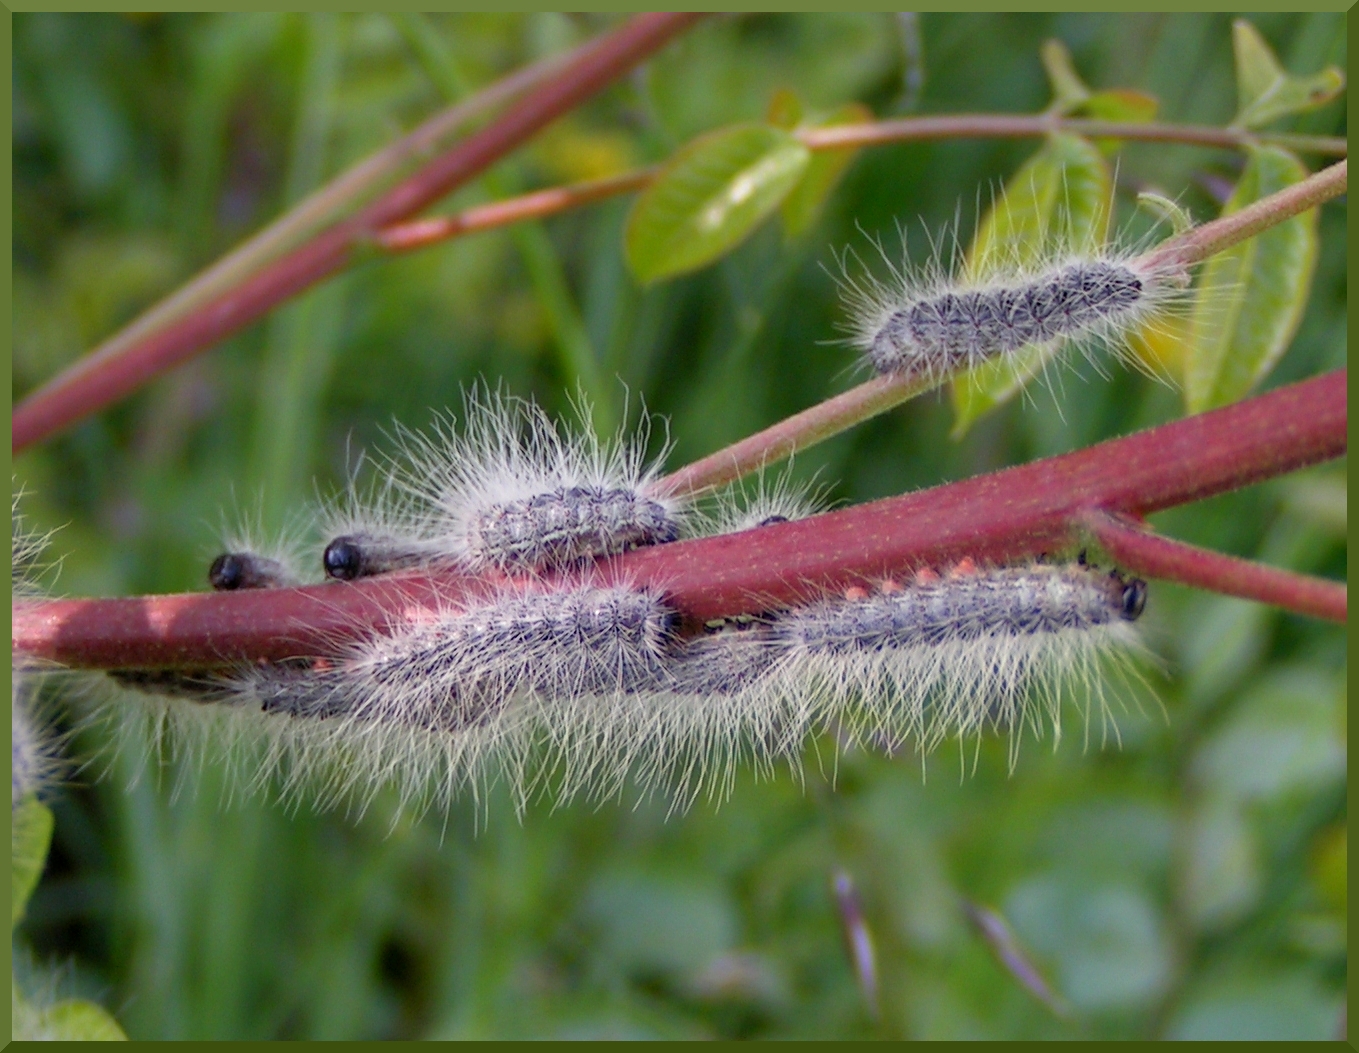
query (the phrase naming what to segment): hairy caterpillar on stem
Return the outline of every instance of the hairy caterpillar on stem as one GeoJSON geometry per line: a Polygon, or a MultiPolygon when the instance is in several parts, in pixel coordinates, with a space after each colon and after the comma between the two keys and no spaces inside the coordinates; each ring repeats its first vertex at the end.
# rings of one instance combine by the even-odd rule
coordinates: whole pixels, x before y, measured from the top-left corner
{"type": "MultiPolygon", "coordinates": [[[[989,362],[1012,358],[1024,348],[1080,345],[1090,354],[1100,344],[1117,357],[1138,361],[1128,347],[1129,339],[1184,303],[1191,279],[1187,264],[1165,255],[1105,243],[1101,234],[1113,202],[1099,207],[1087,230],[1075,231],[1069,207],[1059,212],[1055,229],[1014,244],[1003,238],[997,247],[979,234],[970,259],[962,260],[955,225],[941,237],[930,236],[932,260],[924,265],[892,262],[880,244],[877,251],[889,268],[888,279],[850,276],[847,257],[842,261],[840,282],[849,316],[850,341],[877,375],[915,375],[936,383],[989,362]],[[941,242],[952,242],[952,263],[942,260],[941,242]]],[[[1009,208],[1005,197],[992,210],[1009,208]]]]}
{"type": "Polygon", "coordinates": [[[653,492],[664,452],[654,462],[645,460],[651,420],[644,414],[636,434],[600,441],[592,430],[590,406],[580,397],[574,405],[578,426],[561,431],[537,404],[487,389],[474,389],[466,395],[464,421],[460,431],[451,417],[438,422],[427,436],[400,429],[401,451],[408,463],[392,467],[391,483],[423,511],[421,524],[427,544],[468,571],[528,571],[566,568],[592,559],[678,539],[685,532],[685,502],[653,492]]]}
{"type": "Polygon", "coordinates": [[[349,646],[329,659],[298,660],[248,669],[216,684],[219,693],[209,715],[158,705],[159,718],[182,736],[185,722],[208,723],[221,732],[234,716],[242,718],[230,738],[260,737],[267,744],[252,787],[279,773],[285,787],[319,789],[324,802],[348,800],[361,809],[381,786],[394,785],[405,802],[447,801],[465,784],[476,792],[503,772],[521,798],[536,777],[524,774],[526,761],[559,701],[589,695],[623,695],[651,689],[667,679],[666,652],[673,642],[676,616],[653,591],[585,582],[504,584],[446,610],[410,609],[385,634],[349,646]]]}
{"type": "Polygon", "coordinates": [[[894,749],[911,740],[923,756],[949,737],[964,740],[992,729],[1010,732],[1013,765],[1020,736],[1027,729],[1040,736],[1048,725],[1060,740],[1062,689],[1084,690],[1108,720],[1102,672],[1127,673],[1132,657],[1142,650],[1133,626],[1145,606],[1146,583],[1079,563],[980,568],[966,559],[942,574],[924,568],[904,582],[889,577],[872,590],[861,587],[713,629],[712,634],[690,640],[676,660],[673,686],[645,699],[629,713],[630,731],[616,736],[629,750],[613,760],[613,778],[601,791],[618,792],[629,769],[643,787],[667,786],[682,807],[704,791],[719,800],[730,791],[738,764],[748,758],[764,771],[781,758],[795,764],[809,736],[833,729],[848,731],[851,741],[894,749]]]}
{"type": "MultiPolygon", "coordinates": [[[[572,769],[588,737],[586,777],[567,776],[562,793],[603,778],[600,759],[620,729],[636,727],[625,711],[658,692],[694,695],[699,684],[687,672],[700,667],[676,633],[678,618],[654,590],[594,583],[586,578],[502,581],[442,609],[404,608],[379,636],[328,650],[331,658],[302,659],[243,669],[225,679],[198,674],[118,672],[118,682],[160,696],[185,696],[211,705],[178,708],[152,699],[153,726],[180,739],[204,735],[203,727],[243,744],[253,736],[265,744],[256,785],[279,773],[286,787],[319,787],[328,802],[346,798],[360,807],[380,785],[394,784],[404,801],[447,800],[459,786],[480,786],[505,773],[520,800],[554,768],[572,769]],[[543,766],[532,772],[525,766],[535,747],[543,751],[543,766]],[[331,761],[340,755],[347,759],[339,769],[331,761]]],[[[729,531],[757,522],[801,517],[811,505],[794,486],[764,487],[762,479],[753,496],[725,495],[701,522],[704,530],[729,531]]],[[[249,562],[261,558],[246,551],[233,554],[249,562]]]]}

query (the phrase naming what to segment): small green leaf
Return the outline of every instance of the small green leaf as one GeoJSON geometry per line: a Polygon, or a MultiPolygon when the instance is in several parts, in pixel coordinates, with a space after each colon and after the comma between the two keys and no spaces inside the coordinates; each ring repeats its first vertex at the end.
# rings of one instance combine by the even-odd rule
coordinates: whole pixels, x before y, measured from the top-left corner
{"type": "Polygon", "coordinates": [[[1174,234],[1181,234],[1193,227],[1192,217],[1177,203],[1161,194],[1151,191],[1142,191],[1137,196],[1138,207],[1150,213],[1160,221],[1169,223],[1174,234]]]}
{"type": "Polygon", "coordinates": [[[53,814],[31,794],[12,809],[12,929],[23,916],[27,902],[44,868],[53,828],[53,814]]]}
{"type": "MultiPolygon", "coordinates": [[[[1092,94],[1080,109],[1080,114],[1096,120],[1127,123],[1146,123],[1154,120],[1159,106],[1158,98],[1147,93],[1131,89],[1111,89],[1092,94]]],[[[1094,140],[1097,146],[1107,155],[1115,154],[1122,146],[1122,139],[1101,137],[1094,140]]]]}
{"type": "Polygon", "coordinates": [[[1109,89],[1092,94],[1081,108],[1084,114],[1094,119],[1127,123],[1142,123],[1154,121],[1160,102],[1155,96],[1133,89],[1109,89]]]}
{"type": "Polygon", "coordinates": [[[127,1036],[111,1015],[96,1003],[84,1000],[71,999],[60,1002],[39,1013],[23,1014],[25,1030],[32,1030],[32,1034],[14,1034],[15,1039],[37,1039],[61,1041],[127,1041],[127,1036]]]}
{"type": "Polygon", "coordinates": [[[1232,126],[1252,128],[1263,126],[1281,117],[1314,109],[1332,100],[1343,90],[1345,79],[1343,71],[1332,65],[1313,75],[1301,77],[1292,76],[1283,69],[1268,44],[1250,22],[1237,19],[1233,24],[1233,44],[1236,63],[1239,107],[1232,126]]]}
{"type": "MultiPolygon", "coordinates": [[[[1291,340],[1305,308],[1317,254],[1317,213],[1314,209],[1287,220],[1211,258],[1204,267],[1193,307],[1189,350],[1185,370],[1185,396],[1187,408],[1193,413],[1239,400],[1272,370],[1291,340]]],[[[1290,153],[1278,147],[1255,147],[1241,178],[1223,210],[1225,216],[1307,177],[1307,169],[1290,153]]]]}
{"type": "MultiPolygon", "coordinates": [[[[791,240],[810,229],[819,217],[826,201],[841,177],[858,152],[857,148],[850,147],[844,149],[819,151],[813,154],[803,176],[781,205],[781,217],[786,237],[791,240]]],[[[825,127],[866,122],[873,119],[872,111],[862,104],[852,102],[839,108],[826,118],[812,122],[803,127],[825,127]]]]}
{"type": "Polygon", "coordinates": [[[625,255],[637,280],[647,283],[701,268],[736,246],[782,202],[802,177],[810,161],[810,150],[789,132],[763,124],[740,124],[710,133],[681,148],[633,205],[625,232],[625,255]]]}
{"type": "Polygon", "coordinates": [[[1079,107],[1091,97],[1091,92],[1075,71],[1068,48],[1060,39],[1049,39],[1044,42],[1040,51],[1040,56],[1052,88],[1054,97],[1048,111],[1067,115],[1079,107]]]}
{"type": "MultiPolygon", "coordinates": [[[[1113,176],[1102,154],[1092,143],[1075,135],[1052,135],[1046,145],[1019,169],[977,229],[965,262],[964,274],[972,281],[982,281],[1001,268],[1021,268],[1059,253],[1096,251],[1102,247],[1107,236],[1113,176]]],[[[956,378],[950,388],[955,417],[952,437],[961,438],[976,420],[1018,393],[1060,350],[1059,344],[1030,345],[1003,359],[993,360],[956,378]]]]}

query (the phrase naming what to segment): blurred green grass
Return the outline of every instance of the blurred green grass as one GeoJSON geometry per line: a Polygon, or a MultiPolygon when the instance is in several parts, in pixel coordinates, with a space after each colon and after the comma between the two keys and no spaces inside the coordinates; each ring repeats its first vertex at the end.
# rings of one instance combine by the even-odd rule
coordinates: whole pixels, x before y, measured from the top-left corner
{"type": "MultiPolygon", "coordinates": [[[[134,779],[99,727],[82,730],[78,746],[95,760],[56,800],[55,850],[20,932],[76,992],[100,997],[134,1038],[645,1036],[854,1037],[1331,1037],[1346,981],[1344,632],[1251,604],[1154,585],[1147,638],[1166,668],[1150,674],[1158,699],[1119,719],[1123,747],[1083,746],[1079,720],[1058,748],[1027,741],[1012,775],[1003,742],[985,742],[969,778],[945,749],[922,778],[918,758],[808,752],[807,779],[743,777],[729,802],[668,819],[660,802],[532,807],[520,823],[503,791],[410,824],[383,798],[361,819],[233,799],[220,767],[134,779]],[[1074,1014],[1059,1020],[1023,990],[966,924],[962,896],[1000,910],[1074,1014]],[[881,964],[882,1020],[867,1015],[843,946],[829,880],[839,866],[857,880],[881,964]]],[[[19,14],[14,17],[14,398],[19,398],[317,184],[443,103],[398,25],[383,16],[19,14]]],[[[258,510],[268,524],[343,481],[356,449],[378,446],[393,419],[420,428],[482,376],[561,412],[578,379],[512,233],[498,230],[398,260],[364,264],[76,428],[15,459],[33,524],[59,532],[63,593],[113,595],[201,588],[223,519],[258,510]]],[[[623,269],[624,200],[547,221],[545,248],[561,273],[619,413],[626,393],[670,419],[676,466],[843,389],[854,371],[838,339],[837,252],[909,229],[964,218],[1036,148],[1033,142],[962,141],[888,146],[862,153],[811,232],[791,244],[771,225],[713,268],[642,291],[623,269]]],[[[727,17],[707,23],[496,168],[498,186],[530,188],[658,160],[698,132],[761,114],[779,86],[824,109],[857,98],[885,117],[908,101],[899,24],[889,15],[727,17]]],[[[1223,124],[1235,109],[1228,17],[1217,15],[921,15],[925,112],[1038,111],[1049,101],[1037,49],[1051,35],[1066,41],[1087,83],[1152,91],[1168,120],[1223,124]]],[[[925,398],[797,458],[795,475],[832,483],[834,499],[855,503],[1066,450],[1181,414],[1178,395],[1122,370],[1103,378],[1088,370],[986,419],[954,444],[946,400],[925,398]]],[[[1293,568],[1345,578],[1344,468],[1332,465],[1156,517],[1172,536],[1293,568]]],[[[605,16],[490,15],[432,19],[467,82],[475,84],[600,31],[605,16]]],[[[1344,204],[1323,209],[1321,258],[1304,323],[1269,386],[1345,362],[1344,204]]],[[[1118,162],[1122,191],[1156,185],[1203,219],[1216,211],[1202,175],[1232,177],[1239,159],[1216,150],[1130,144],[1118,162]]],[[[1343,15],[1251,16],[1291,70],[1347,65],[1343,15]]],[[[1288,127],[1344,135],[1343,100],[1288,127]]],[[[483,198],[469,186],[450,207],[483,198]]]]}

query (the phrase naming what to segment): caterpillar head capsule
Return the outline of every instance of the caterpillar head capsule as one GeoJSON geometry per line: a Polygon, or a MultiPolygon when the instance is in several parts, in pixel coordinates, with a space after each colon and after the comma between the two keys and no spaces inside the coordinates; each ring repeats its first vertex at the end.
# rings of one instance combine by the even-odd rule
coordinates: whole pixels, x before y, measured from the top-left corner
{"type": "Polygon", "coordinates": [[[1136,621],[1144,611],[1147,595],[1147,583],[1141,579],[1134,578],[1124,583],[1122,594],[1121,616],[1125,621],[1136,621]]]}
{"type": "Polygon", "coordinates": [[[209,568],[208,579],[213,589],[219,591],[231,591],[246,589],[285,587],[297,583],[280,561],[248,552],[227,552],[216,557],[209,568]]]}
{"type": "Polygon", "coordinates": [[[356,579],[363,574],[364,562],[362,550],[355,538],[341,537],[329,542],[323,554],[323,564],[326,575],[334,579],[348,581],[356,579]]]}
{"type": "Polygon", "coordinates": [[[347,581],[429,563],[434,559],[432,554],[422,551],[414,544],[376,535],[350,534],[334,538],[323,552],[323,566],[327,576],[336,580],[347,581]]]}

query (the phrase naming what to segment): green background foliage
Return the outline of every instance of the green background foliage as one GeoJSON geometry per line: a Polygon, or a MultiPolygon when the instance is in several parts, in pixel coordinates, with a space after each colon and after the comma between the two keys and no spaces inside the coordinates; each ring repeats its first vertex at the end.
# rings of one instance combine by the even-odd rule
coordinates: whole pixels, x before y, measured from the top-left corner
{"type": "MultiPolygon", "coordinates": [[[[986,741],[962,780],[957,750],[920,758],[808,750],[806,778],[742,776],[730,801],[668,818],[663,801],[533,806],[519,822],[504,791],[410,822],[382,797],[361,818],[239,798],[220,765],[142,771],[100,726],[77,726],[74,749],[92,762],[49,802],[56,818],[52,854],[18,931],[74,994],[102,1001],[133,1038],[537,1036],[1328,1037],[1336,1031],[1346,974],[1344,631],[1251,604],[1154,583],[1145,621],[1156,698],[1119,717],[1120,747],[1073,716],[1060,747],[1027,741],[1011,774],[1004,742],[986,741]],[[855,880],[878,957],[881,1015],[869,1015],[845,950],[830,880],[841,867],[855,880]],[[967,920],[967,901],[998,911],[1069,1014],[1058,1017],[1010,974],[967,920]]],[[[617,420],[628,392],[671,420],[675,467],[843,389],[855,373],[835,289],[840,250],[880,239],[895,258],[899,223],[918,262],[933,231],[960,214],[965,245],[979,208],[1042,144],[958,139],[861,150],[824,203],[760,226],[733,251],[693,273],[640,287],[624,258],[628,199],[388,261],[371,259],[15,462],[33,524],[59,531],[63,593],[114,596],[201,588],[224,521],[257,514],[268,527],[343,481],[355,449],[378,446],[393,419],[419,429],[482,376],[560,412],[579,383],[617,420]]],[[[610,19],[555,15],[440,16],[423,25],[376,15],[30,15],[15,15],[14,397],[22,396],[301,196],[470,86],[598,32],[610,19]]],[[[1216,15],[923,15],[916,26],[885,14],[721,18],[704,24],[456,195],[445,208],[665,160],[700,133],[768,117],[779,89],[793,89],[810,123],[857,100],[876,114],[1041,111],[1051,102],[1039,47],[1060,37],[1085,85],[1154,95],[1161,120],[1226,125],[1238,110],[1230,18],[1216,15]],[[923,67],[905,59],[917,29],[923,67]]],[[[927,396],[797,458],[795,475],[829,483],[836,501],[861,502],[1060,452],[1182,415],[1182,395],[1130,370],[1083,367],[987,413],[955,442],[948,399],[927,396]]],[[[1340,580],[1346,576],[1344,472],[1335,464],[1154,517],[1168,535],[1340,580]]],[[[1138,190],[1158,190],[1202,220],[1218,214],[1247,157],[1183,145],[1125,144],[1116,157],[1118,230],[1138,190]]],[[[1345,362],[1345,206],[1323,208],[1311,299],[1266,388],[1345,362]]],[[[1286,70],[1304,78],[1346,59],[1343,15],[1251,16],[1286,70]]],[[[1343,136],[1344,99],[1273,126],[1343,136]]]]}

